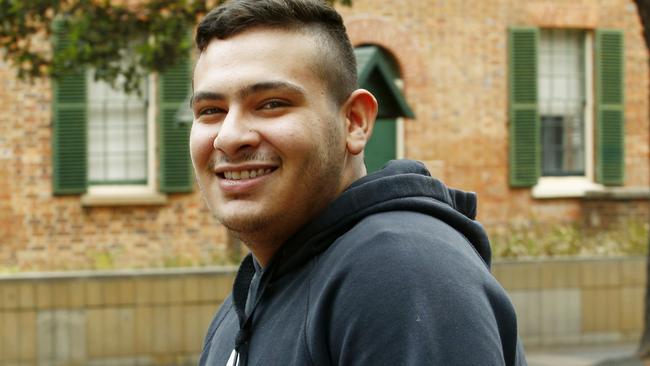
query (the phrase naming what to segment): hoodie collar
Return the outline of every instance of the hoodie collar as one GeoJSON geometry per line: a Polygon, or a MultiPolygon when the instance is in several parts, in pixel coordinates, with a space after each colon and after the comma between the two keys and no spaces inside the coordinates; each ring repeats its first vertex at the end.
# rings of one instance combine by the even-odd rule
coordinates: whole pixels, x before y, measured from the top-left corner
{"type": "Polygon", "coordinates": [[[424,165],[420,162],[409,160],[393,160],[386,165],[381,170],[361,178],[351,185],[316,218],[303,227],[286,242],[272,260],[272,264],[277,265],[275,275],[280,276],[303,264],[311,258],[324,250],[341,235],[366,216],[376,213],[397,210],[416,211],[437,217],[456,229],[468,238],[485,263],[489,266],[491,254],[487,237],[481,225],[474,220],[476,215],[476,194],[448,188],[440,181],[431,177],[424,165]]]}

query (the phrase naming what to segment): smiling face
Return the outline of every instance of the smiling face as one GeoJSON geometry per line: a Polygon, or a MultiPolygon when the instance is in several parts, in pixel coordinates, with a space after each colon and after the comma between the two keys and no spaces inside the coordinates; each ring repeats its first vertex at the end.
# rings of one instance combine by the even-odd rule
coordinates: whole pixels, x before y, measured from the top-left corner
{"type": "Polygon", "coordinates": [[[193,122],[190,140],[191,155],[198,182],[210,209],[227,228],[237,233],[259,258],[267,248],[271,253],[292,234],[326,207],[358,176],[351,164],[345,106],[336,105],[325,84],[314,70],[319,53],[315,37],[304,32],[264,28],[254,28],[224,40],[214,39],[199,57],[194,71],[193,122]]]}

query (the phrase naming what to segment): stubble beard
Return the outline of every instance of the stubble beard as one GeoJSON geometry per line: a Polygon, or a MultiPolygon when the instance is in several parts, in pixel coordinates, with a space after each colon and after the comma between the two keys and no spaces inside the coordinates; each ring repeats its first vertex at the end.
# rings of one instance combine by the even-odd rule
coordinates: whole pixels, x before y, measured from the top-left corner
{"type": "Polygon", "coordinates": [[[262,216],[235,217],[227,218],[222,215],[221,216],[217,215],[217,220],[231,233],[239,239],[245,242],[250,241],[246,238],[255,237],[257,233],[262,233],[267,232],[272,220],[266,217],[262,216]]]}
{"type": "MultiPolygon", "coordinates": [[[[264,217],[256,217],[252,215],[247,216],[237,215],[230,217],[219,210],[209,202],[216,201],[211,195],[209,191],[209,187],[204,188],[200,183],[199,185],[202,194],[209,209],[217,220],[231,233],[238,237],[244,233],[261,231],[269,225],[269,219],[264,217]]],[[[212,159],[207,166],[213,167],[218,163],[224,163],[252,161],[264,162],[273,161],[280,161],[274,156],[270,156],[257,152],[245,151],[234,158],[230,158],[226,156],[222,156],[212,159]]],[[[237,200],[243,198],[235,196],[230,199],[237,200]]]]}
{"type": "MultiPolygon", "coordinates": [[[[248,233],[260,232],[270,225],[270,219],[262,215],[228,215],[218,209],[210,203],[211,199],[210,198],[211,196],[203,186],[199,184],[199,186],[207,206],[210,211],[219,223],[223,225],[227,230],[241,240],[241,237],[248,233]]],[[[233,198],[238,199],[238,196],[233,198]]]]}
{"type": "Polygon", "coordinates": [[[306,199],[315,200],[300,207],[302,212],[295,212],[289,203],[275,203],[290,208],[283,213],[281,218],[268,213],[256,215],[241,214],[237,215],[228,215],[224,212],[220,212],[210,204],[206,190],[199,184],[210,210],[218,221],[233,235],[249,246],[255,243],[278,246],[284,243],[288,238],[323,211],[338,195],[338,190],[341,183],[344,161],[338,141],[340,137],[340,127],[337,120],[331,120],[330,124],[337,127],[327,129],[323,137],[325,146],[317,155],[308,160],[300,170],[309,175],[316,175],[318,179],[311,179],[297,182],[302,186],[298,191],[305,192],[306,199]],[[282,232],[277,230],[277,226],[288,227],[294,226],[293,230],[282,232]],[[295,225],[284,225],[282,221],[295,223],[295,225]]]}

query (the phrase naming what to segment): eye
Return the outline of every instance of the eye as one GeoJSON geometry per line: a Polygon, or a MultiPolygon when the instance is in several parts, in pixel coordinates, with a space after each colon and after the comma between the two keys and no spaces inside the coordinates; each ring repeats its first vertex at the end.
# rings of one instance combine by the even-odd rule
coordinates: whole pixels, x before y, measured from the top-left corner
{"type": "Polygon", "coordinates": [[[265,102],[261,105],[259,109],[264,110],[270,110],[279,108],[286,107],[290,104],[281,100],[270,100],[265,102]]]}
{"type": "Polygon", "coordinates": [[[220,108],[208,107],[209,108],[204,108],[199,110],[197,114],[197,116],[212,115],[225,112],[224,110],[220,108]]]}

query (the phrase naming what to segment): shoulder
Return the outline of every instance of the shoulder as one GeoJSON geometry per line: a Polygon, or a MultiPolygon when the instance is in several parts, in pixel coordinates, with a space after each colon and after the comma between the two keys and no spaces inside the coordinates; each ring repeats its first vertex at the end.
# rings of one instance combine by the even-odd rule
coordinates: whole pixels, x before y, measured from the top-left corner
{"type": "Polygon", "coordinates": [[[391,276],[397,271],[401,277],[423,275],[438,277],[442,275],[451,276],[464,272],[463,276],[472,275],[482,277],[489,274],[489,270],[472,245],[463,235],[441,220],[421,213],[406,211],[392,211],[368,216],[335,241],[322,258],[339,264],[333,268],[348,266],[347,270],[364,271],[379,267],[384,275],[391,276]]]}
{"type": "Polygon", "coordinates": [[[492,275],[488,268],[464,236],[440,220],[426,215],[412,212],[388,212],[367,217],[341,237],[319,259],[311,280],[310,298],[323,300],[322,306],[344,309],[361,309],[385,319],[403,316],[394,309],[411,309],[423,314],[445,314],[446,320],[441,328],[454,327],[460,321],[467,323],[469,318],[491,326],[504,322],[513,327],[514,309],[505,291],[492,275]]]}
{"type": "Polygon", "coordinates": [[[390,307],[408,299],[417,302],[426,299],[427,303],[442,306],[449,306],[459,313],[510,303],[505,292],[491,274],[488,268],[464,236],[438,219],[420,213],[396,211],[372,215],[364,219],[337,240],[318,260],[313,272],[312,283],[312,294],[334,290],[338,292],[336,297],[346,302],[372,303],[376,300],[390,307]]]}
{"type": "MultiPolygon", "coordinates": [[[[395,348],[394,354],[408,357],[411,361],[401,364],[460,364],[461,360],[468,361],[466,349],[474,349],[487,360],[499,360],[502,356],[501,337],[516,338],[514,311],[505,293],[468,241],[458,232],[440,220],[415,212],[387,212],[367,217],[339,238],[319,259],[312,276],[310,297],[312,301],[308,330],[315,335],[327,328],[335,359],[343,360],[351,354],[350,350],[369,352],[386,357],[389,350],[395,348]],[[351,339],[344,343],[339,339],[351,339]]],[[[481,360],[475,359],[467,364],[479,364],[481,360]]],[[[395,364],[401,360],[390,363],[375,362],[371,364],[395,364]]]]}

